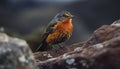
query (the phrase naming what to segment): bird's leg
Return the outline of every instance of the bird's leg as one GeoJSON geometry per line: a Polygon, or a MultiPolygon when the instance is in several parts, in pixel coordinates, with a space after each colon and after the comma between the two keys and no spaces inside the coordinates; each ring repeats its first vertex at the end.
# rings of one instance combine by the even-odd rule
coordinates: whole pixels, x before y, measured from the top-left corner
{"type": "Polygon", "coordinates": [[[52,45],[52,50],[58,50],[58,48],[59,50],[58,45],[52,45]]]}
{"type": "Polygon", "coordinates": [[[59,45],[58,43],[59,48],[63,48],[65,44],[64,43],[60,43],[59,45]]]}
{"type": "Polygon", "coordinates": [[[52,50],[58,53],[59,49],[62,49],[64,46],[64,44],[62,43],[58,44],[52,46],[52,50]]]}

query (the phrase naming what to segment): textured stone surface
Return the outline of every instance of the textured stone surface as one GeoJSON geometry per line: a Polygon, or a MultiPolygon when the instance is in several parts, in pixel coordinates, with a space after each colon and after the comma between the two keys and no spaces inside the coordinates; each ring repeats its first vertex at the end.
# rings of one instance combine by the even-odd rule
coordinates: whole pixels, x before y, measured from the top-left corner
{"type": "Polygon", "coordinates": [[[3,33],[0,33],[0,69],[36,69],[35,61],[34,60],[33,55],[26,42],[23,40],[16,38],[10,37],[3,33]]]}
{"type": "Polygon", "coordinates": [[[82,43],[77,43],[70,46],[68,46],[64,48],[61,48],[57,51],[59,52],[52,51],[38,52],[34,53],[34,55],[36,59],[36,63],[37,63],[39,68],[42,69],[120,69],[120,38],[120,27],[119,23],[115,23],[111,25],[104,25],[95,31],[88,40],[82,43]],[[48,53],[51,56],[53,57],[48,57],[48,53]]]}

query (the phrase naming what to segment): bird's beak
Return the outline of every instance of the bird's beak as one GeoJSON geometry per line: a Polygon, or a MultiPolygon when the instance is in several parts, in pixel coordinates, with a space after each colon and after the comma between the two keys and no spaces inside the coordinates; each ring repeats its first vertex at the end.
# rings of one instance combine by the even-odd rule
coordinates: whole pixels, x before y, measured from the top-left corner
{"type": "Polygon", "coordinates": [[[74,18],[74,15],[70,15],[70,18],[74,18]]]}

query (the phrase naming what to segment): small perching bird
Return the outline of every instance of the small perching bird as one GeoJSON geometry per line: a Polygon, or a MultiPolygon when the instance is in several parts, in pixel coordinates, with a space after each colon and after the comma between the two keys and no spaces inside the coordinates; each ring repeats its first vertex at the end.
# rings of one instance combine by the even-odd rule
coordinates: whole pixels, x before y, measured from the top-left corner
{"type": "Polygon", "coordinates": [[[63,11],[57,14],[48,25],[46,29],[44,34],[43,34],[41,39],[40,46],[38,47],[36,51],[44,51],[47,46],[51,46],[52,45],[61,43],[66,41],[71,37],[73,29],[72,21],[73,15],[69,14],[71,13],[69,12],[65,10],[66,11],[63,11]]]}

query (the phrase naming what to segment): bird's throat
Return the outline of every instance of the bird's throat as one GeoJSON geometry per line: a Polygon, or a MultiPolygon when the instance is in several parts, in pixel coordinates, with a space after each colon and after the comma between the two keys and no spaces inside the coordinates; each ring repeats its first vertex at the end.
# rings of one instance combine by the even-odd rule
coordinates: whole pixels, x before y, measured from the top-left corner
{"type": "Polygon", "coordinates": [[[72,19],[70,18],[65,19],[63,22],[66,23],[72,23],[72,19]]]}

